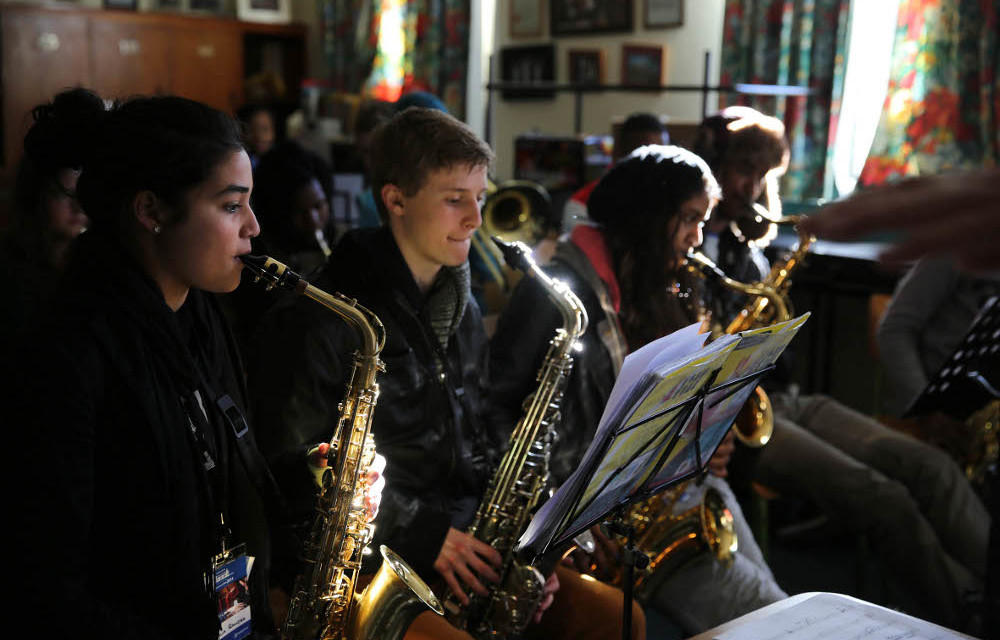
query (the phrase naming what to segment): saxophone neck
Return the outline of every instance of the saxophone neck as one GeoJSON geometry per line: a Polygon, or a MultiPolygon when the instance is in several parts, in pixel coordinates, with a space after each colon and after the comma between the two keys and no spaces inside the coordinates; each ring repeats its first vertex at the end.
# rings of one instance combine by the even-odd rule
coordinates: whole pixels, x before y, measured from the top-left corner
{"type": "Polygon", "coordinates": [[[354,329],[361,344],[357,361],[361,366],[364,373],[365,386],[371,386],[374,382],[375,373],[383,368],[378,356],[385,344],[386,335],[384,326],[376,315],[353,299],[337,293],[331,294],[312,285],[283,263],[268,256],[245,255],[240,257],[245,267],[253,273],[255,281],[262,284],[268,289],[280,288],[307,297],[337,314],[354,329]]]}
{"type": "Polygon", "coordinates": [[[577,338],[585,333],[588,323],[587,313],[582,303],[566,283],[552,278],[542,270],[532,256],[530,248],[522,242],[505,242],[494,236],[493,241],[500,249],[507,264],[516,269],[537,280],[560,311],[563,319],[563,329],[570,338],[567,348],[571,347],[577,338]]]}

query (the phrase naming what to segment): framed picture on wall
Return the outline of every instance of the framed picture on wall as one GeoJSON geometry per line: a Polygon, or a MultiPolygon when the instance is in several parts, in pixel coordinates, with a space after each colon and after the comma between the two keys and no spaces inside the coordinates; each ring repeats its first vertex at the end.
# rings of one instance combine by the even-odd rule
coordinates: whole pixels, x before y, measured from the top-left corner
{"type": "MultiPolygon", "coordinates": [[[[555,46],[551,45],[541,45],[506,47],[501,50],[501,77],[503,82],[523,84],[544,83],[553,83],[555,79],[555,46]]],[[[549,99],[554,97],[554,92],[550,89],[503,89],[502,98],[506,100],[541,99],[549,99]]]]}
{"type": "Polygon", "coordinates": [[[511,37],[529,37],[542,35],[542,22],[543,18],[541,0],[510,0],[510,24],[509,29],[511,37]]]}
{"type": "Polygon", "coordinates": [[[677,27],[683,25],[683,10],[684,0],[644,0],[644,24],[646,28],[654,28],[677,27]]]}
{"type": "Polygon", "coordinates": [[[568,74],[570,83],[580,85],[598,85],[604,83],[605,79],[604,72],[604,51],[599,49],[570,49],[568,53],[568,74]]]}
{"type": "Polygon", "coordinates": [[[657,45],[635,45],[625,44],[622,48],[622,84],[639,87],[657,87],[663,85],[664,55],[664,47],[657,45]]]}
{"type": "Polygon", "coordinates": [[[257,22],[282,23],[289,23],[291,19],[291,0],[237,0],[237,17],[241,20],[257,22]]]}
{"type": "Polygon", "coordinates": [[[632,9],[632,0],[550,0],[550,17],[551,31],[554,36],[586,34],[609,32],[629,32],[633,30],[632,9]]]}

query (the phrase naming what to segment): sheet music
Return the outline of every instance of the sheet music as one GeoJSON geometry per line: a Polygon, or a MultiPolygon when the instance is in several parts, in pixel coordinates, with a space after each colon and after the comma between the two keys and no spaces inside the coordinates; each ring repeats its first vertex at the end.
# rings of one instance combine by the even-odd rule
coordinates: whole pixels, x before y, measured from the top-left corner
{"type": "Polygon", "coordinates": [[[836,594],[822,593],[781,611],[714,636],[718,640],[904,640],[960,640],[966,637],[941,627],[891,610],[850,599],[836,594]]]}
{"type": "Polygon", "coordinates": [[[699,333],[697,323],[647,345],[627,358],[619,374],[596,433],[579,466],[549,500],[542,504],[518,541],[518,551],[541,553],[553,543],[571,535],[623,503],[649,483],[656,469],[668,480],[704,464],[725,433],[743,400],[731,401],[704,408],[704,419],[698,421],[704,430],[696,445],[704,451],[697,460],[693,417],[695,396],[714,378],[713,387],[720,388],[709,395],[720,400],[736,391],[745,397],[754,387],[752,378],[742,387],[726,387],[726,382],[764,370],[778,355],[809,315],[762,329],[724,336],[704,347],[705,335],[699,333]]]}
{"type": "Polygon", "coordinates": [[[679,358],[692,353],[703,346],[709,334],[700,334],[701,322],[691,325],[647,344],[626,357],[609,397],[599,425],[605,425],[610,414],[618,408],[623,398],[642,377],[647,373],[649,369],[669,360],[679,358]]]}

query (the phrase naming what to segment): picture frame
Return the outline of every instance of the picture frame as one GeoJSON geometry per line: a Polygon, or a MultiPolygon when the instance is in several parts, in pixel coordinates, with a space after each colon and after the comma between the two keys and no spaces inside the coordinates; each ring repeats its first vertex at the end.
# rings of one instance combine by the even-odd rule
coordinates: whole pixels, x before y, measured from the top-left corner
{"type": "Polygon", "coordinates": [[[550,0],[550,28],[553,36],[563,36],[600,33],[629,32],[633,31],[633,19],[632,0],[590,0],[584,8],[578,0],[550,0]]]}
{"type": "MultiPolygon", "coordinates": [[[[555,83],[555,46],[551,44],[503,47],[500,52],[500,69],[502,82],[519,83],[555,83]]],[[[552,99],[555,95],[553,89],[504,89],[501,93],[501,97],[506,100],[552,99]]]]}
{"type": "Polygon", "coordinates": [[[103,7],[106,9],[129,10],[135,11],[138,7],[138,3],[137,0],[103,0],[103,7]]]}
{"type": "Polygon", "coordinates": [[[599,85],[605,83],[604,51],[600,49],[570,49],[568,53],[568,76],[570,84],[579,85],[599,85]]]}
{"type": "Polygon", "coordinates": [[[291,22],[291,0],[237,0],[237,17],[241,20],[253,22],[277,23],[286,24],[291,22]]]}
{"type": "Polygon", "coordinates": [[[636,87],[659,87],[664,83],[665,49],[660,45],[646,45],[624,44],[622,48],[622,61],[621,84],[636,87]]]}
{"type": "Polygon", "coordinates": [[[683,25],[684,11],[684,0],[644,0],[644,25],[646,29],[678,27],[683,25]]]}
{"type": "Polygon", "coordinates": [[[541,0],[510,0],[509,27],[509,33],[512,38],[523,37],[537,37],[543,35],[543,16],[541,0]]]}

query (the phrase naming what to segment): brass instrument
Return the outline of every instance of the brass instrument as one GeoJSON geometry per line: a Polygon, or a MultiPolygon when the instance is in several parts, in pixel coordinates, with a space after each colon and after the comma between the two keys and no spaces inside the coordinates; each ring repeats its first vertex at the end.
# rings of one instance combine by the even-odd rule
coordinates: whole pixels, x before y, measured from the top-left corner
{"type": "Polygon", "coordinates": [[[542,600],[545,577],[538,568],[524,563],[514,555],[515,544],[529,522],[531,514],[546,487],[549,475],[548,459],[559,418],[559,408],[565,384],[573,365],[572,350],[588,325],[587,313],[581,302],[565,283],[549,278],[531,258],[530,249],[522,243],[505,243],[494,239],[503,252],[507,263],[537,279],[562,314],[563,324],[557,331],[537,376],[538,388],[525,402],[525,412],[510,437],[508,449],[489,484],[468,532],[498,551],[503,559],[499,584],[492,587],[488,596],[470,595],[470,604],[463,607],[453,593],[446,600],[447,615],[452,624],[478,638],[505,638],[523,631],[542,600]]]}
{"type": "Polygon", "coordinates": [[[347,394],[339,408],[340,414],[330,445],[331,469],[324,476],[317,502],[317,515],[304,550],[305,569],[297,578],[281,636],[285,640],[368,640],[401,638],[414,618],[429,607],[439,613],[444,613],[431,590],[398,556],[383,545],[380,550],[384,560],[374,579],[361,594],[355,593],[357,577],[374,528],[367,521],[364,474],[374,459],[375,449],[370,427],[378,394],[377,372],[385,369],[378,355],[385,343],[385,331],[379,318],[353,300],[337,294],[331,295],[311,285],[280,262],[264,256],[241,256],[242,261],[269,290],[276,287],[293,291],[307,297],[339,315],[357,332],[362,347],[355,354],[347,394]]]}
{"type": "Polygon", "coordinates": [[[549,194],[542,186],[534,182],[523,180],[511,180],[498,185],[488,194],[482,210],[482,237],[487,238],[498,237],[507,242],[523,242],[531,247],[545,234],[551,203],[549,194]]]}
{"type": "Polygon", "coordinates": [[[973,485],[983,485],[991,468],[995,467],[1000,453],[1000,400],[991,400],[983,407],[974,413],[966,420],[966,424],[974,436],[971,445],[967,448],[968,454],[963,462],[965,475],[973,485]]]}
{"type": "Polygon", "coordinates": [[[630,506],[624,520],[634,528],[634,546],[646,552],[650,559],[649,565],[635,579],[635,596],[644,604],[665,580],[692,560],[707,552],[726,567],[731,565],[738,546],[732,515],[719,492],[713,488],[708,488],[699,503],[679,514],[673,514],[675,506],[692,482],[685,482],[662,493],[630,506]]]}
{"type": "MultiPolygon", "coordinates": [[[[689,253],[688,259],[705,274],[720,281],[723,286],[755,298],[741,310],[725,329],[725,333],[731,334],[790,319],[793,315],[792,307],[788,292],[791,284],[790,276],[793,270],[801,265],[815,237],[798,230],[799,240],[785,260],[776,262],[767,277],[759,283],[742,283],[729,278],[709,259],[702,254],[695,252],[689,253]]],[[[734,435],[745,445],[756,448],[763,446],[768,442],[773,432],[773,408],[765,391],[758,386],[751,397],[741,410],[733,426],[734,435]]],[[[779,219],[778,224],[796,224],[802,216],[787,216],[779,219]]]]}

